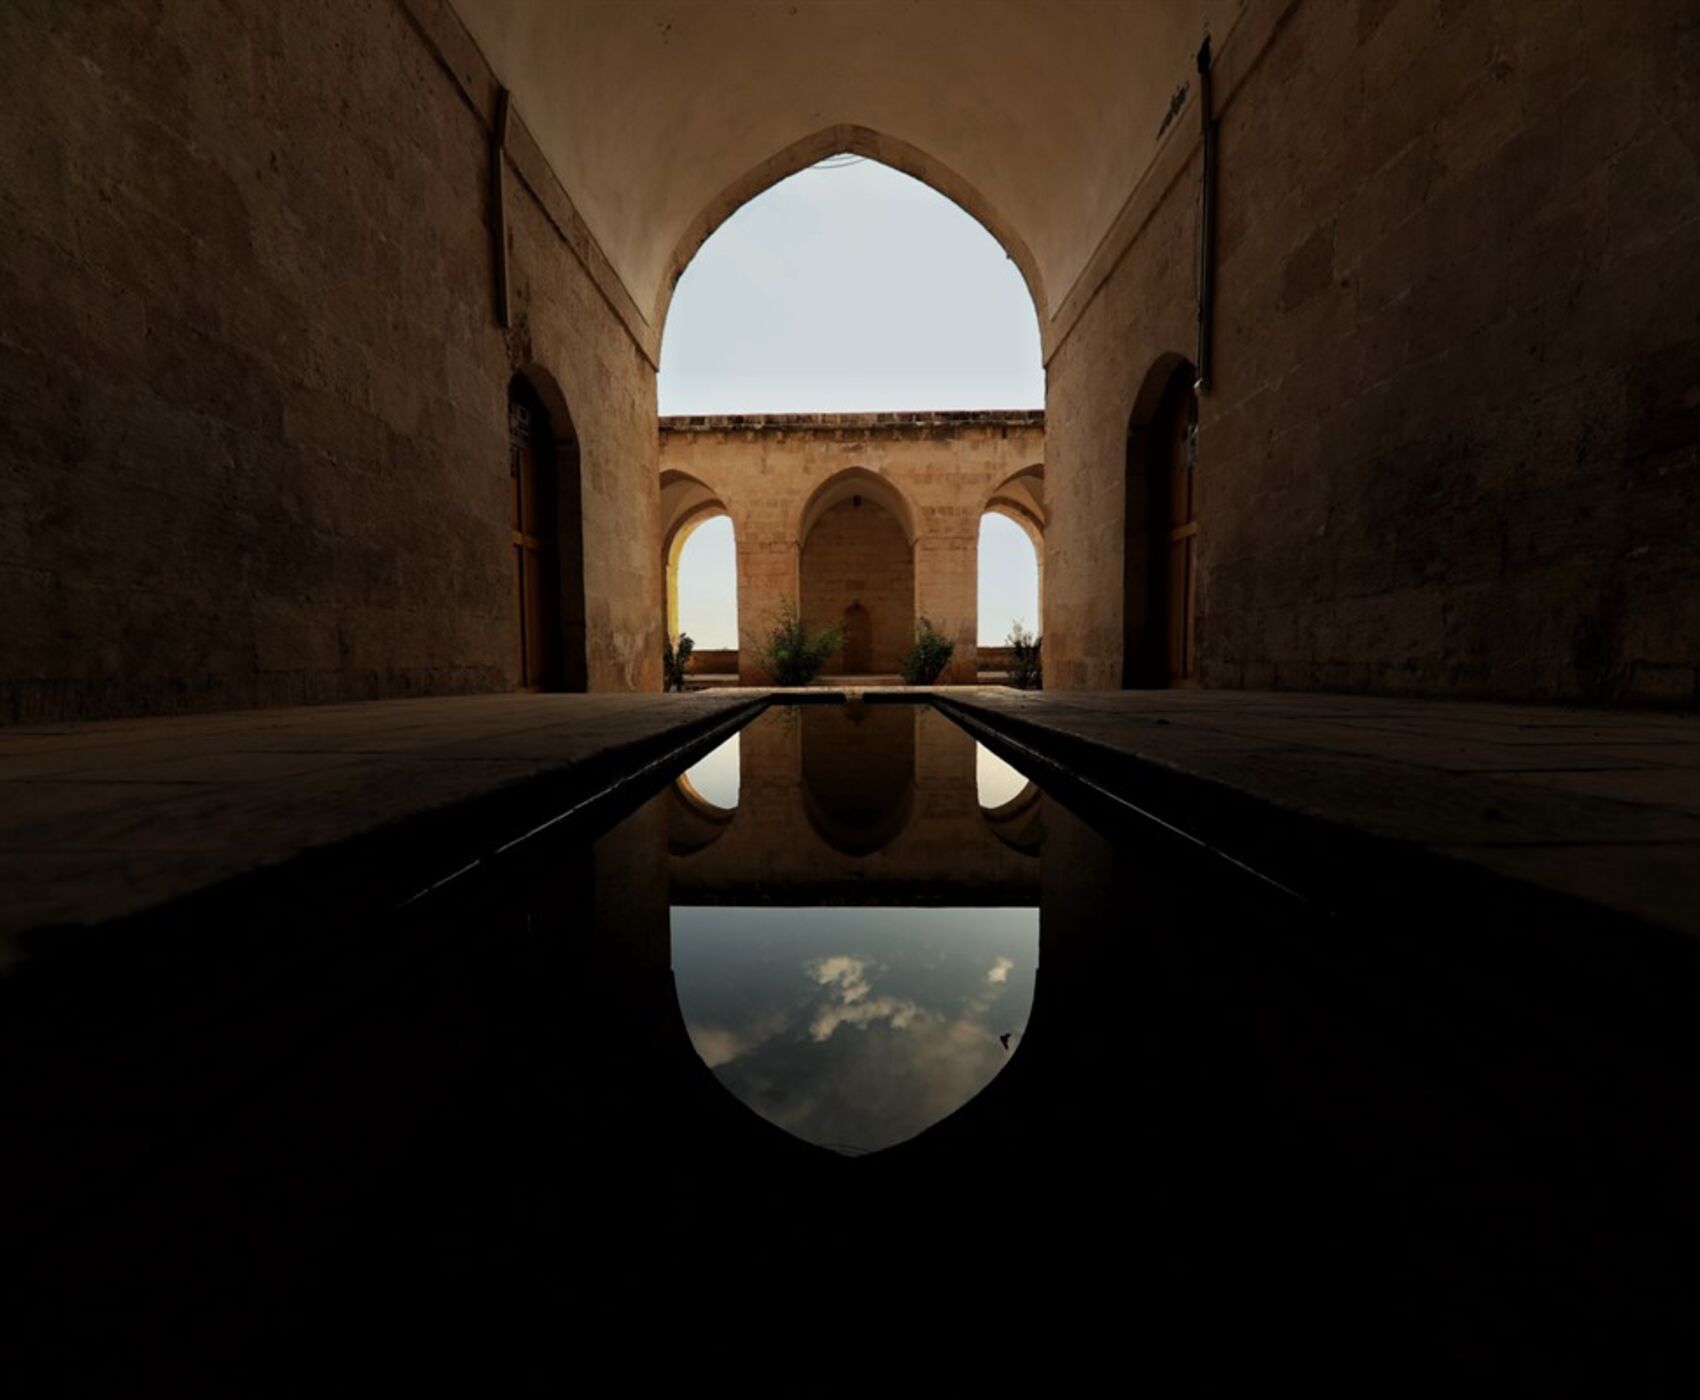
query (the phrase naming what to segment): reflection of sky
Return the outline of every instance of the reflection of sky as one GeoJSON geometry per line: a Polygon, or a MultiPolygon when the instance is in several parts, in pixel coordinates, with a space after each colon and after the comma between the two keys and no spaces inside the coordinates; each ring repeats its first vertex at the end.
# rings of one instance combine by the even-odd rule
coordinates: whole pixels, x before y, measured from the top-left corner
{"type": "Polygon", "coordinates": [[[985,808],[998,807],[1011,800],[1028,785],[1028,779],[1012,766],[984,746],[976,743],[976,779],[979,805],[985,808]]]}
{"type": "Polygon", "coordinates": [[[735,733],[688,770],[684,776],[699,795],[706,801],[716,806],[729,810],[737,807],[740,793],[740,752],[739,735],[735,733]]]}
{"type": "Polygon", "coordinates": [[[765,1118],[807,1142],[870,1151],[908,1139],[962,1105],[996,1076],[1009,1055],[999,1037],[1007,1033],[1013,1050],[1029,1016],[1038,959],[1038,909],[1005,908],[948,909],[675,907],[672,912],[672,959],[681,1010],[698,1053],[732,1094],[765,1118]]]}

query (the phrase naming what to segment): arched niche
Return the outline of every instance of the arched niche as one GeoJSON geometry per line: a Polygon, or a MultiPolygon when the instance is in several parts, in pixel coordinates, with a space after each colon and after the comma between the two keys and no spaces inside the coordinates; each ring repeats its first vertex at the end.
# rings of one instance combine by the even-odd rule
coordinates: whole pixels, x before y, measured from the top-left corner
{"type": "Polygon", "coordinates": [[[516,669],[520,689],[538,691],[585,691],[588,687],[588,670],[581,473],[578,441],[566,400],[553,376],[539,365],[527,365],[511,377],[508,389],[509,462],[517,650],[516,669]]]}
{"type": "Polygon", "coordinates": [[[810,625],[840,625],[845,631],[844,645],[827,663],[825,674],[885,674],[895,672],[899,656],[912,644],[915,620],[914,513],[906,499],[887,479],[861,468],[849,468],[821,483],[806,501],[798,517],[799,563],[799,611],[810,625]]]}
{"type": "Polygon", "coordinates": [[[1124,496],[1123,623],[1123,684],[1126,689],[1196,685],[1197,514],[1195,480],[1198,410],[1194,367],[1182,356],[1171,354],[1159,358],[1146,375],[1129,415],[1124,496]]]}

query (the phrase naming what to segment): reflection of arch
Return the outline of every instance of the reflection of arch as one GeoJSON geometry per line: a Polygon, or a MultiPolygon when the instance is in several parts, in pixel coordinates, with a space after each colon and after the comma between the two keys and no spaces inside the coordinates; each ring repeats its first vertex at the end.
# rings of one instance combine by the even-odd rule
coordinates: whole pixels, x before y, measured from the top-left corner
{"type": "Polygon", "coordinates": [[[664,573],[665,625],[669,636],[676,635],[679,629],[678,586],[678,567],[685,544],[699,526],[718,516],[730,514],[720,493],[698,479],[682,471],[669,469],[661,473],[662,564],[664,573]]]}
{"type": "Polygon", "coordinates": [[[724,188],[689,225],[675,247],[660,288],[651,320],[662,336],[674,289],[686,266],[711,234],[743,205],[777,183],[836,153],[862,155],[918,179],[963,209],[994,236],[1021,272],[1041,326],[1048,322],[1043,286],[1032,252],[980,191],[943,163],[908,143],[865,127],[843,124],[823,128],[787,146],[724,188]]]}
{"type": "Polygon", "coordinates": [[[510,379],[508,397],[510,473],[512,486],[512,541],[519,645],[518,670],[522,689],[581,692],[588,688],[585,612],[582,507],[579,446],[564,395],[548,371],[533,363],[510,379]]]}
{"type": "Polygon", "coordinates": [[[1196,677],[1196,548],[1197,524],[1193,461],[1196,454],[1197,402],[1194,367],[1179,354],[1166,354],[1153,365],[1137,395],[1129,417],[1124,502],[1123,686],[1144,687],[1192,684],[1196,677]]]}
{"type": "Polygon", "coordinates": [[[891,842],[908,826],[914,809],[915,714],[909,706],[869,706],[859,705],[801,707],[801,760],[804,809],[811,824],[824,841],[843,854],[860,857],[873,854],[891,842]]]}
{"type": "Polygon", "coordinates": [[[981,814],[988,827],[1001,842],[1023,855],[1039,855],[1043,834],[1042,826],[1043,802],[1041,790],[1030,780],[1025,787],[1008,801],[993,808],[981,808],[981,814]]]}
{"type": "Polygon", "coordinates": [[[727,809],[710,802],[699,793],[686,775],[681,774],[670,787],[667,822],[669,853],[676,856],[690,855],[711,845],[723,835],[736,818],[737,808],[727,809]]]}

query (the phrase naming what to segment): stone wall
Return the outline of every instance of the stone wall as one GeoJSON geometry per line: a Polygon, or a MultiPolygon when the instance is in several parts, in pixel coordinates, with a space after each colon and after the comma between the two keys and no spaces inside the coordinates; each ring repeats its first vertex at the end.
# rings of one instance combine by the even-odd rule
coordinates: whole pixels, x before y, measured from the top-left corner
{"type": "MultiPolygon", "coordinates": [[[[1203,684],[1691,705],[1700,671],[1700,23],[1688,0],[1455,4],[1437,0],[1256,0],[1219,50],[1220,206],[1216,372],[1200,406],[1198,649],[1203,684]]],[[[1048,365],[1049,503],[1045,635],[1047,685],[1080,688],[1120,684],[1124,444],[1133,405],[1165,356],[1193,358],[1197,155],[1196,77],[1177,70],[1194,94],[1105,255],[1059,314],[1048,365]]]]}
{"type": "MultiPolygon", "coordinates": [[[[944,680],[970,683],[975,679],[978,590],[977,556],[980,519],[994,498],[1023,502],[1035,530],[1043,530],[1043,471],[1021,475],[1045,461],[1045,417],[1035,410],[930,413],[743,415],[661,419],[660,463],[684,512],[700,499],[714,499],[733,520],[737,551],[741,678],[750,684],[764,681],[760,655],[766,626],[781,605],[811,602],[800,585],[800,557],[814,505],[826,504],[820,522],[858,494],[899,518],[905,537],[912,537],[913,616],[926,615],[957,643],[953,663],[944,680]]],[[[838,571],[889,593],[894,561],[884,570],[838,571]]],[[[660,540],[670,539],[677,523],[663,519],[660,540]]],[[[831,616],[809,617],[810,622],[836,621],[841,602],[831,616]]],[[[884,613],[897,608],[888,595],[884,613]]]]}
{"type": "Polygon", "coordinates": [[[7,506],[0,528],[0,718],[32,720],[511,688],[517,654],[506,417],[507,380],[526,365],[566,404],[581,445],[592,688],[649,688],[659,685],[659,587],[651,557],[657,526],[653,375],[520,118],[508,187],[514,320],[506,334],[495,323],[487,210],[493,79],[447,7],[423,0],[318,0],[178,6],[135,0],[73,6],[37,0],[0,6],[0,403],[0,461],[7,506]]]}

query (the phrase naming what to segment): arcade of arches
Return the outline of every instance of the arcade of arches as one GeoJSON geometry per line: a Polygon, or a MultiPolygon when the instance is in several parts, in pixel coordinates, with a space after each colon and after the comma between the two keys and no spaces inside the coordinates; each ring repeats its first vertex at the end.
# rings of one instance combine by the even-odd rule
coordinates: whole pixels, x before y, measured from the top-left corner
{"type": "Polygon", "coordinates": [[[891,675],[912,639],[917,618],[925,617],[956,642],[947,682],[972,682],[977,678],[978,541],[981,515],[991,509],[1015,518],[1040,546],[1045,526],[1044,423],[1040,412],[755,415],[670,418],[661,420],[662,543],[670,621],[677,617],[676,578],[679,542],[696,521],[721,512],[731,516],[736,538],[740,643],[734,664],[742,681],[762,682],[761,645],[765,629],[787,604],[812,625],[842,624],[846,641],[825,669],[828,676],[891,675]]]}

